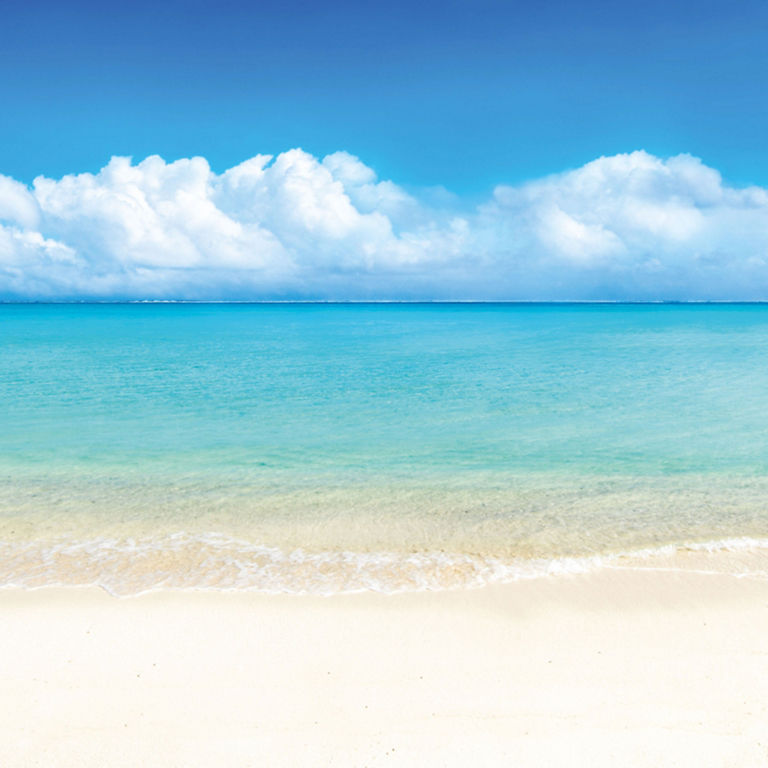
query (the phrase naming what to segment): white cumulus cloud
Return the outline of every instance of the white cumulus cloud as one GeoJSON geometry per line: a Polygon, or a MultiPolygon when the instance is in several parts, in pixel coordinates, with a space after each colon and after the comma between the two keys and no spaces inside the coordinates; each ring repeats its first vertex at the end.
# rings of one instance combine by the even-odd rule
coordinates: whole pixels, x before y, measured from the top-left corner
{"type": "Polygon", "coordinates": [[[274,157],[260,154],[218,175],[199,157],[168,163],[155,155],[135,164],[129,158],[115,157],[98,173],[36,179],[31,187],[0,175],[0,297],[5,299],[146,298],[233,299],[286,298],[351,299],[768,299],[768,191],[760,187],[738,188],[725,184],[718,172],[688,154],[664,159],[642,152],[600,158],[577,169],[516,186],[500,185],[481,205],[470,206],[445,193],[411,194],[391,181],[378,179],[374,170],[344,151],[320,159],[296,148],[274,157]]]}

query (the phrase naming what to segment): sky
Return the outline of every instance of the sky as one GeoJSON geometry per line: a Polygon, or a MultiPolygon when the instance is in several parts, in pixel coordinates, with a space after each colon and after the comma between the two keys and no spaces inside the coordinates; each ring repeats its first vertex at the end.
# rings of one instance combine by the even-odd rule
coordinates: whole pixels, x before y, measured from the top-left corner
{"type": "Polygon", "coordinates": [[[3,2],[0,54],[0,298],[768,298],[766,218],[768,107],[768,4],[761,2],[488,2],[233,2],[3,2]]]}

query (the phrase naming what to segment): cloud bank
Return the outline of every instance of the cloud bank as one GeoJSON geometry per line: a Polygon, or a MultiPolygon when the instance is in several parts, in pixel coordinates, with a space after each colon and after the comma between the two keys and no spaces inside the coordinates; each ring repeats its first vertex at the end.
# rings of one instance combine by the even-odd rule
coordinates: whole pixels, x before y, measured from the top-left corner
{"type": "Polygon", "coordinates": [[[768,299],[768,190],[757,187],[740,189],[725,185],[719,173],[688,154],[662,159],[641,151],[597,159],[580,168],[517,186],[498,186],[487,201],[471,207],[445,193],[410,194],[393,182],[379,180],[373,170],[351,154],[338,152],[320,159],[296,148],[275,157],[259,155],[217,175],[200,156],[169,163],[154,155],[135,165],[129,158],[115,157],[98,173],[35,179],[31,188],[0,174],[0,299],[555,299],[768,299]]]}

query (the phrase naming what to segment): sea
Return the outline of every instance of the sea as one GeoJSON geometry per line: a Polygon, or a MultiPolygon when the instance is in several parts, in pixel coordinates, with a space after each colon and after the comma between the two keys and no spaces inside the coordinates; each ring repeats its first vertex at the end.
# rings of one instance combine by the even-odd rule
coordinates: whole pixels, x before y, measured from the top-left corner
{"type": "Polygon", "coordinates": [[[366,590],[390,592],[471,587],[526,578],[550,578],[605,568],[682,567],[699,553],[725,553],[719,561],[736,577],[768,578],[768,304],[219,303],[0,304],[0,586],[97,585],[119,597],[157,589],[196,589],[329,594],[366,590]]]}

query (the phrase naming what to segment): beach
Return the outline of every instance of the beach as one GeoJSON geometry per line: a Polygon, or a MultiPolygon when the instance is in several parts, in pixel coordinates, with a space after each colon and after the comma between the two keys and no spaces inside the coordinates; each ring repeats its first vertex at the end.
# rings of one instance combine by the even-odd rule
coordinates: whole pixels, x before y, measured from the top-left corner
{"type": "Polygon", "coordinates": [[[768,100],[768,3],[304,2],[42,2],[4,3],[0,127],[0,768],[768,768],[768,100]]]}
{"type": "MultiPolygon", "coordinates": [[[[4,766],[375,766],[379,765],[652,766],[764,766],[768,761],[768,581],[699,567],[679,570],[648,568],[604,569],[585,575],[541,578],[475,589],[381,595],[372,592],[328,597],[227,592],[161,591],[117,599],[96,588],[7,589],[0,591],[0,711],[0,763],[4,766]]],[[[710,565],[724,555],[708,554],[710,565]]]]}
{"type": "Polygon", "coordinates": [[[0,768],[335,766],[687,767],[736,768],[768,766],[768,407],[768,317],[764,306],[370,305],[83,305],[0,305],[0,768]]]}

